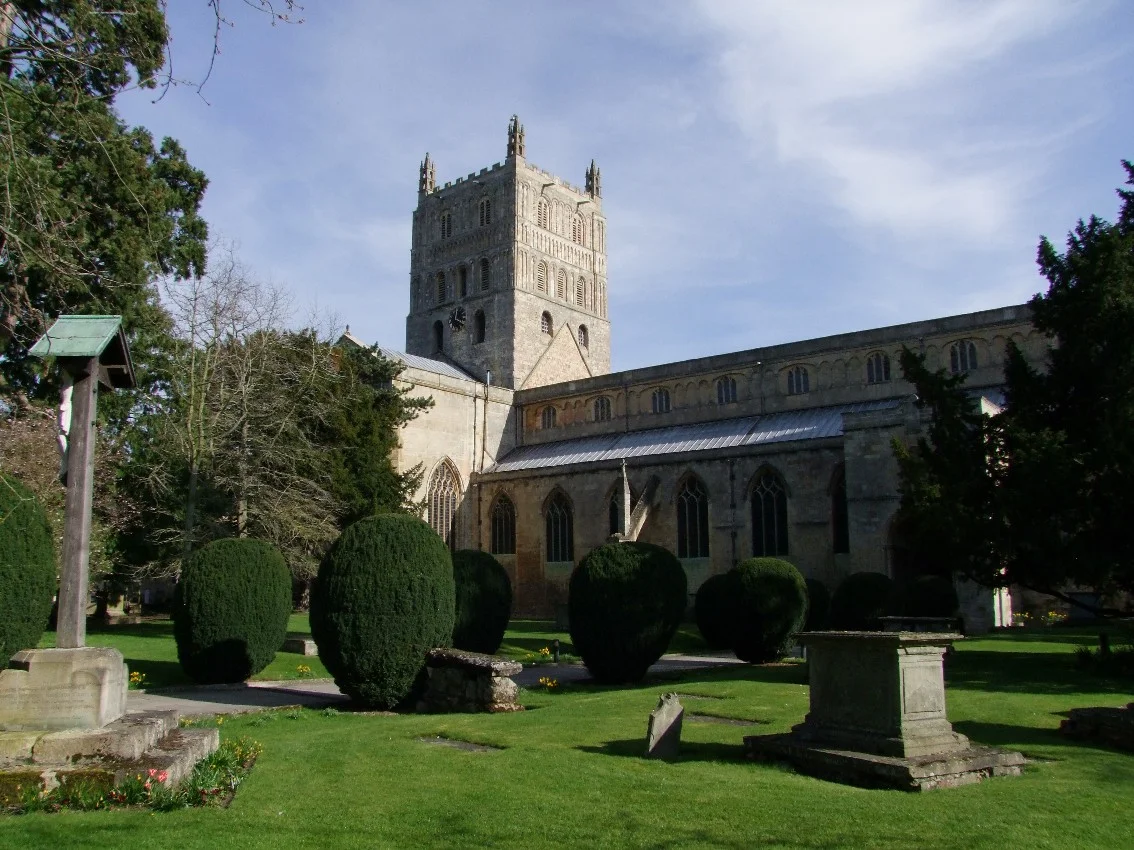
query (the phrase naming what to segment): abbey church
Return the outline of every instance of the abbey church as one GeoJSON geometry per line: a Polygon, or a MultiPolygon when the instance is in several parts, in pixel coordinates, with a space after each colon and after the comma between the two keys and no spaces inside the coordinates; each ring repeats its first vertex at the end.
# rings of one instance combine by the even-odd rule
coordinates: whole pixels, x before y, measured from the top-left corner
{"type": "MultiPolygon", "coordinates": [[[[1002,360],[1009,339],[1037,363],[1045,357],[1046,340],[1032,328],[1026,304],[611,373],[611,328],[607,310],[606,230],[600,169],[592,161],[579,188],[527,160],[524,127],[512,117],[504,161],[440,185],[428,154],[421,166],[413,222],[405,351],[382,350],[406,366],[399,379],[435,404],[403,430],[396,464],[403,470],[422,464],[426,520],[453,547],[489,550],[512,575],[516,614],[548,615],[566,599],[566,580],[582,555],[616,535],[663,545],[680,557],[693,593],[705,579],[755,554],[783,557],[832,590],[846,574],[870,570],[900,576],[914,565],[894,519],[900,501],[892,440],[916,440],[924,418],[897,365],[903,346],[925,353],[929,367],[967,374],[967,388],[990,410],[1001,402],[1002,360]]],[[[975,627],[1001,624],[1004,595],[986,594],[968,599],[966,614],[975,627]]]]}

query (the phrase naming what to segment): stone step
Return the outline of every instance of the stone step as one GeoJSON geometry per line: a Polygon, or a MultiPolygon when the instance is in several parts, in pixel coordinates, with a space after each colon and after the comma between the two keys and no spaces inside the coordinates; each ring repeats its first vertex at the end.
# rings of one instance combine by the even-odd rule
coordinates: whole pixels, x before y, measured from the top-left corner
{"type": "Polygon", "coordinates": [[[125,760],[137,760],[179,726],[179,712],[170,710],[131,712],[100,729],[50,732],[41,736],[33,746],[32,761],[38,764],[56,764],[88,758],[111,758],[125,760]]]}

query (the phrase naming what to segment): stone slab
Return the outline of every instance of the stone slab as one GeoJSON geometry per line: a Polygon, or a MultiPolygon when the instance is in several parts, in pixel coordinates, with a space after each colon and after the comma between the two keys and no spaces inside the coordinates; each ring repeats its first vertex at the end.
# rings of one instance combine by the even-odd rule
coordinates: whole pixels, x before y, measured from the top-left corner
{"type": "Polygon", "coordinates": [[[477,671],[489,672],[492,676],[510,677],[520,673],[524,667],[520,663],[497,658],[490,655],[449,648],[436,648],[427,652],[426,665],[432,668],[453,667],[477,671]]]}
{"type": "Polygon", "coordinates": [[[813,746],[801,741],[794,735],[790,734],[746,736],[744,742],[747,757],[754,760],[782,760],[790,762],[799,772],[815,777],[868,788],[891,788],[909,791],[923,791],[972,784],[990,776],[1013,776],[1022,773],[1026,760],[1020,753],[973,746],[961,751],[948,754],[903,758],[813,746]]]}
{"type": "Polygon", "coordinates": [[[35,649],[18,652],[11,659],[9,669],[0,671],[0,730],[9,731],[61,730],[80,728],[101,728],[125,714],[128,685],[128,672],[121,653],[112,648],[82,647],[69,649],[35,649]]]}
{"type": "Polygon", "coordinates": [[[1072,709],[1060,725],[1060,733],[1069,738],[1094,742],[1129,752],[1134,752],[1134,703],[1130,703],[1125,708],[1109,707],[1093,707],[1072,709]]]}
{"type": "Polygon", "coordinates": [[[283,642],[282,651],[307,656],[318,656],[318,651],[317,646],[313,639],[295,638],[288,638],[283,642]]]}
{"type": "Polygon", "coordinates": [[[45,734],[36,742],[33,753],[34,762],[40,764],[62,763],[87,758],[106,758],[124,760],[136,760],[152,749],[169,734],[178,728],[179,717],[177,711],[132,712],[100,729],[63,730],[45,734]]]}
{"type": "Polygon", "coordinates": [[[680,743],[684,710],[676,693],[668,693],[659,697],[657,706],[651,713],[648,721],[646,750],[645,754],[647,758],[669,759],[677,758],[680,753],[680,743]]]}

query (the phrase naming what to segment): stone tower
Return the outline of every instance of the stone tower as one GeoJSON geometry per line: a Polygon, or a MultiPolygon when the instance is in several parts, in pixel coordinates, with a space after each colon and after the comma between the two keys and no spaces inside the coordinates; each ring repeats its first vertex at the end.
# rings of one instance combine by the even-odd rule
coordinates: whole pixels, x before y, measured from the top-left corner
{"type": "Polygon", "coordinates": [[[610,372],[610,332],[607,314],[606,222],[601,210],[601,173],[592,160],[582,190],[526,161],[524,128],[514,115],[508,125],[506,160],[441,186],[436,183],[434,163],[428,153],[420,166],[418,204],[413,214],[410,303],[407,319],[406,352],[453,362],[481,380],[510,388],[527,388],[610,372]]]}

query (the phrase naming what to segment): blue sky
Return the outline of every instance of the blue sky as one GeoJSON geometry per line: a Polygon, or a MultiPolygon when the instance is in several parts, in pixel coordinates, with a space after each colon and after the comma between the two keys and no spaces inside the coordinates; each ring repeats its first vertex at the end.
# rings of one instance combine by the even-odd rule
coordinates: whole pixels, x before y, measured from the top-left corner
{"type": "MultiPolygon", "coordinates": [[[[758,0],[539,2],[307,0],[300,25],[273,25],[235,0],[225,0],[233,26],[223,28],[215,67],[204,89],[177,85],[155,104],[153,92],[127,93],[118,103],[125,120],[179,139],[211,180],[204,208],[214,234],[237,242],[243,259],[259,276],[293,293],[297,323],[317,309],[367,340],[402,349],[408,297],[409,242],[419,160],[431,151],[441,183],[504,159],[507,119],[517,112],[526,127],[528,160],[577,184],[593,157],[602,169],[608,244],[613,367],[617,370],[1021,302],[1046,286],[1033,265],[1040,233],[1060,243],[1080,215],[1115,216],[1122,159],[1134,156],[1134,5],[1123,0],[909,0],[840,2],[762,2],[758,0]]],[[[204,3],[174,2],[171,14],[173,73],[180,79],[201,80],[212,52],[212,18],[204,3]]]]}

